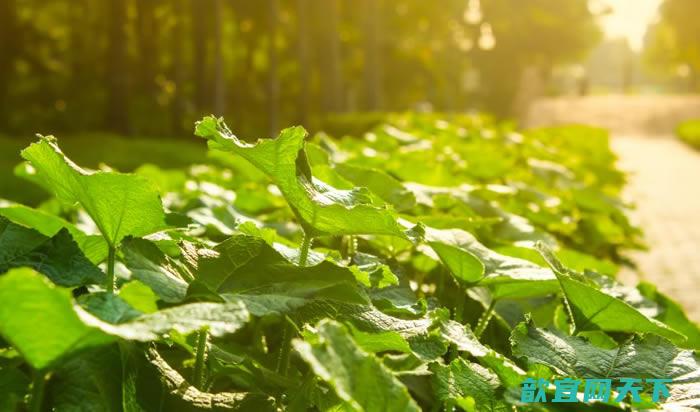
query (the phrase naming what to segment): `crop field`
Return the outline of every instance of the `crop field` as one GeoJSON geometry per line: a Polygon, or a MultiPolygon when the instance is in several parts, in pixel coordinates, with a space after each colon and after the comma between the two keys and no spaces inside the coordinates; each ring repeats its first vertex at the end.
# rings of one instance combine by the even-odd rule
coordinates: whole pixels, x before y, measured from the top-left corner
{"type": "Polygon", "coordinates": [[[624,252],[645,247],[641,230],[630,223],[620,195],[627,177],[617,169],[605,130],[577,125],[519,131],[480,115],[388,114],[369,130],[348,135],[308,134],[301,126],[284,129],[277,137],[253,141],[230,130],[222,118],[205,117],[195,125],[195,136],[208,142],[208,155],[192,167],[141,165],[132,173],[121,173],[106,164],[93,171],[77,164],[58,138],[43,135],[23,149],[14,175],[50,196],[36,207],[0,200],[0,411],[45,411],[308,411],[628,411],[700,409],[700,369],[695,351],[700,349],[700,332],[679,305],[647,282],[631,287],[615,280],[620,267],[632,267],[624,252]],[[556,388],[545,381],[637,380],[637,393],[614,385],[610,398],[594,403],[554,401],[556,388]],[[537,382],[548,402],[527,402],[523,382],[537,382]],[[668,379],[668,390],[659,397],[654,380],[668,379]]]}

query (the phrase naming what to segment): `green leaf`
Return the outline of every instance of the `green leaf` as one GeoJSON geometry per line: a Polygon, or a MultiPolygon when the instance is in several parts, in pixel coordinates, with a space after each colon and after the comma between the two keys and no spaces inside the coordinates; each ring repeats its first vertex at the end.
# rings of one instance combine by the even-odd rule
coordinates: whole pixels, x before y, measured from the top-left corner
{"type": "Polygon", "coordinates": [[[0,274],[12,268],[23,267],[31,267],[47,276],[56,284],[67,287],[75,287],[92,284],[100,284],[104,282],[105,276],[101,270],[88,260],[72,238],[67,229],[62,229],[50,239],[34,230],[12,223],[0,215],[0,274]]]}
{"type": "Polygon", "coordinates": [[[545,365],[553,369],[562,376],[590,378],[669,378],[674,380],[669,386],[670,398],[665,401],[665,406],[700,408],[700,367],[697,356],[691,351],[677,348],[670,342],[658,336],[648,335],[644,337],[636,336],[614,349],[604,349],[595,346],[585,339],[580,337],[566,336],[559,332],[537,328],[530,322],[518,325],[513,331],[511,338],[514,356],[526,358],[530,364],[536,363],[545,365]]]}
{"type": "Polygon", "coordinates": [[[0,214],[14,223],[37,231],[49,238],[53,237],[63,229],[67,229],[72,237],[89,260],[96,264],[104,261],[107,256],[108,250],[108,246],[102,236],[96,235],[87,235],[71,223],[59,217],[38,209],[33,209],[23,205],[0,201],[0,214]]]}
{"type": "Polygon", "coordinates": [[[659,292],[655,286],[646,282],[642,282],[637,287],[643,296],[656,302],[661,307],[661,312],[656,318],[683,334],[687,337],[687,341],[678,345],[690,349],[700,350],[700,329],[696,323],[688,319],[682,308],[679,304],[663,294],[659,292]]]}
{"type": "Polygon", "coordinates": [[[435,363],[430,368],[433,373],[432,383],[436,396],[440,401],[460,405],[471,404],[467,399],[472,398],[476,411],[510,411],[511,407],[501,399],[497,391],[500,386],[500,382],[497,375],[485,368],[477,364],[465,361],[461,358],[457,358],[446,366],[435,363]]]}
{"type": "Polygon", "coordinates": [[[20,410],[19,406],[28,391],[30,380],[26,375],[17,368],[8,367],[4,367],[0,369],[0,410],[5,411],[13,411],[20,410]]]}
{"type": "Polygon", "coordinates": [[[301,127],[288,128],[282,131],[277,139],[260,140],[253,145],[242,142],[228,130],[222,119],[209,116],[196,123],[195,135],[208,139],[210,148],[234,153],[246,159],[269,177],[282,193],[309,236],[361,234],[381,234],[403,236],[403,230],[397,223],[394,213],[387,209],[372,206],[366,189],[340,190],[328,185],[313,177],[304,150],[304,140],[307,132],[301,127]]]}
{"type": "Polygon", "coordinates": [[[334,168],[339,174],[357,186],[367,188],[386,202],[393,205],[399,211],[411,209],[417,203],[414,194],[403,186],[398,180],[386,173],[378,169],[374,168],[361,167],[356,165],[346,164],[338,164],[334,168]]]}
{"type": "Polygon", "coordinates": [[[112,341],[111,337],[85,324],[75,311],[69,291],[56,288],[43,277],[30,269],[14,269],[0,278],[0,313],[0,334],[17,349],[34,368],[43,369],[64,355],[88,348],[106,344],[112,341]]]}
{"type": "Polygon", "coordinates": [[[6,271],[12,265],[15,260],[20,260],[34,249],[38,248],[46,242],[47,238],[37,231],[18,225],[11,223],[6,219],[0,217],[0,272],[6,271]]]}
{"type": "Polygon", "coordinates": [[[126,236],[140,237],[160,230],[166,227],[165,216],[157,190],[146,180],[140,176],[110,172],[89,172],[80,168],[63,154],[53,137],[42,137],[40,141],[31,145],[22,151],[22,157],[29,161],[36,171],[38,176],[46,182],[56,197],[68,203],[79,203],[93,220],[108,243],[115,247],[126,236]]]}
{"type": "Polygon", "coordinates": [[[81,356],[69,360],[63,364],[51,374],[50,383],[46,397],[49,404],[56,410],[67,411],[92,411],[119,412],[121,400],[121,380],[119,376],[121,367],[119,349],[118,345],[109,345],[84,352],[81,356]]]}
{"type": "Polygon", "coordinates": [[[320,322],[314,332],[306,334],[305,340],[294,339],[293,344],[295,349],[316,375],[333,389],[340,399],[344,400],[354,411],[376,411],[420,411],[419,407],[410,396],[405,386],[374,356],[361,350],[350,336],[346,328],[336,322],[328,320],[320,322]]]}
{"type": "MultiPolygon", "coordinates": [[[[207,303],[197,303],[180,306],[141,316],[127,322],[116,325],[104,322],[73,303],[69,290],[57,288],[40,275],[30,269],[15,269],[0,278],[0,324],[0,334],[17,349],[35,369],[47,368],[61,358],[85,349],[104,345],[119,339],[147,342],[160,339],[172,330],[184,335],[194,332],[206,326],[213,337],[235,332],[248,321],[249,314],[241,302],[233,302],[225,304],[207,303]]],[[[123,309],[116,308],[122,314],[123,309]]]]}
{"type": "Polygon", "coordinates": [[[369,299],[357,282],[352,272],[347,268],[326,260],[311,266],[301,267],[292,262],[260,238],[247,235],[235,235],[214,248],[210,255],[201,257],[198,263],[197,280],[206,284],[213,290],[226,294],[227,299],[232,298],[244,301],[253,315],[260,316],[290,312],[319,299],[364,305],[369,303],[369,299]]]}
{"type": "Polygon", "coordinates": [[[125,240],[122,245],[122,251],[127,268],[131,271],[131,276],[151,288],[163,301],[171,303],[181,302],[186,296],[188,284],[179,271],[174,261],[167,256],[153,243],[147,240],[131,238],[125,240]]]}
{"type": "MultiPolygon", "coordinates": [[[[494,298],[520,298],[547,295],[555,292],[559,289],[552,271],[525,260],[502,255],[487,248],[468,232],[458,229],[438,229],[425,227],[425,239],[433,250],[437,245],[445,257],[443,261],[449,261],[448,267],[451,271],[462,272],[464,277],[470,281],[479,280],[479,284],[490,288],[494,298]],[[476,260],[483,265],[485,276],[481,276],[476,260]]],[[[428,255],[437,257],[433,251],[427,248],[419,249],[428,255]]]]}
{"type": "Polygon", "coordinates": [[[564,267],[551,250],[542,244],[538,244],[537,248],[551,267],[558,279],[572,315],[574,324],[577,331],[586,331],[597,330],[634,333],[653,333],[678,342],[684,342],[687,338],[658,320],[646,316],[627,303],[603,291],[591,280],[564,267]]]}
{"type": "Polygon", "coordinates": [[[485,268],[482,262],[472,254],[467,251],[454,246],[438,242],[429,242],[431,248],[437,253],[441,260],[447,267],[452,275],[462,282],[468,284],[472,284],[478,282],[484,276],[485,268]]]}
{"type": "Polygon", "coordinates": [[[158,309],[157,303],[158,297],[150,287],[136,280],[134,280],[122,286],[119,291],[119,297],[135,309],[143,313],[155,313],[158,309]]]}

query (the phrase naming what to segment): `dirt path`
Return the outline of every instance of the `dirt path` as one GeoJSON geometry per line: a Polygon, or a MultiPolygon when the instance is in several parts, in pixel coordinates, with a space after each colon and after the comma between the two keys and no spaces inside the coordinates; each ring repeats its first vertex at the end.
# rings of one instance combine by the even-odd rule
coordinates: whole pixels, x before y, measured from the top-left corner
{"type": "Polygon", "coordinates": [[[639,263],[640,273],[628,271],[622,274],[624,281],[636,283],[640,278],[652,282],[663,292],[677,300],[686,308],[691,319],[700,322],[700,153],[687,147],[672,136],[673,129],[680,120],[693,117],[700,118],[700,98],[684,96],[650,97],[629,96],[596,96],[584,98],[545,99],[534,103],[524,123],[527,127],[551,124],[582,123],[604,127],[611,130],[613,148],[618,155],[620,167],[631,175],[624,197],[638,206],[632,213],[632,218],[644,231],[650,251],[635,253],[632,258],[639,263]]]}
{"type": "Polygon", "coordinates": [[[630,181],[625,195],[638,206],[631,217],[643,229],[649,248],[648,252],[636,253],[633,257],[639,264],[641,278],[656,284],[661,291],[677,299],[687,310],[692,319],[700,322],[700,153],[693,151],[672,137],[615,136],[611,143],[620,159],[620,167],[630,173],[630,181]]]}

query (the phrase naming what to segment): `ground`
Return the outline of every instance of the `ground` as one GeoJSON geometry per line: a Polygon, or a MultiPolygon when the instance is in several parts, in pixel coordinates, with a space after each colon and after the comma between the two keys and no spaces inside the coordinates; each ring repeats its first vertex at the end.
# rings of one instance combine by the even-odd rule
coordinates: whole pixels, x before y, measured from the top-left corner
{"type": "Polygon", "coordinates": [[[556,123],[583,123],[602,126],[611,130],[613,148],[619,157],[620,167],[629,173],[629,183],[624,197],[637,206],[632,212],[633,219],[644,231],[649,251],[631,254],[641,270],[637,271],[628,270],[622,273],[622,279],[631,283],[644,279],[657,285],[660,290],[677,300],[686,308],[691,319],[700,322],[700,304],[698,300],[700,287],[700,153],[677,140],[672,134],[673,128],[684,118],[700,118],[700,99],[685,96],[651,97],[602,96],[576,99],[550,99],[536,102],[524,123],[531,126],[556,123]]]}

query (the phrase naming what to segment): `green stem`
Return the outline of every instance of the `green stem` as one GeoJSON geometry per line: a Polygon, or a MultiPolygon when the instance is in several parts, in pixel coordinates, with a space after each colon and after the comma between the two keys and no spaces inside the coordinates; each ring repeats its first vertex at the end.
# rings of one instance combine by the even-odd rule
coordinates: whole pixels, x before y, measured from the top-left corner
{"type": "MultiPolygon", "coordinates": [[[[465,291],[460,285],[458,299],[455,306],[453,314],[453,320],[462,324],[465,301],[465,291]]],[[[458,350],[456,344],[451,344],[448,353],[447,357],[447,361],[450,362],[455,359],[458,355],[458,350]]]]}
{"type": "Polygon", "coordinates": [[[476,337],[480,338],[483,333],[486,329],[490,321],[493,316],[495,307],[495,300],[492,300],[488,307],[482,314],[478,321],[474,332],[476,337]]]}
{"type": "Polygon", "coordinates": [[[356,255],[357,251],[358,244],[357,241],[357,237],[353,235],[349,235],[347,238],[348,244],[347,246],[348,250],[348,258],[352,260],[352,258],[356,255]]]}
{"type": "Polygon", "coordinates": [[[108,250],[107,271],[108,283],[106,288],[109,293],[113,294],[115,291],[116,282],[114,269],[115,265],[116,248],[110,245],[108,250]]]}
{"type": "Polygon", "coordinates": [[[305,232],[300,249],[299,266],[305,266],[308,259],[309,252],[313,238],[309,236],[305,232]]]}
{"type": "Polygon", "coordinates": [[[465,303],[466,298],[464,289],[460,287],[459,290],[459,297],[456,304],[454,311],[453,318],[457,323],[462,323],[465,303]]]}
{"type": "Polygon", "coordinates": [[[46,376],[43,371],[34,371],[34,374],[32,388],[32,393],[30,403],[30,412],[38,412],[42,411],[43,400],[44,396],[44,392],[46,380],[46,376]]]}
{"type": "Polygon", "coordinates": [[[205,366],[207,355],[207,343],[209,335],[207,327],[206,327],[199,330],[197,337],[197,344],[195,365],[194,367],[193,386],[198,389],[203,390],[205,366]]]}
{"type": "Polygon", "coordinates": [[[295,331],[295,328],[289,318],[285,316],[284,321],[284,325],[281,339],[282,339],[281,343],[276,371],[283,376],[287,376],[287,372],[289,367],[289,359],[291,351],[291,341],[295,331]]]}

